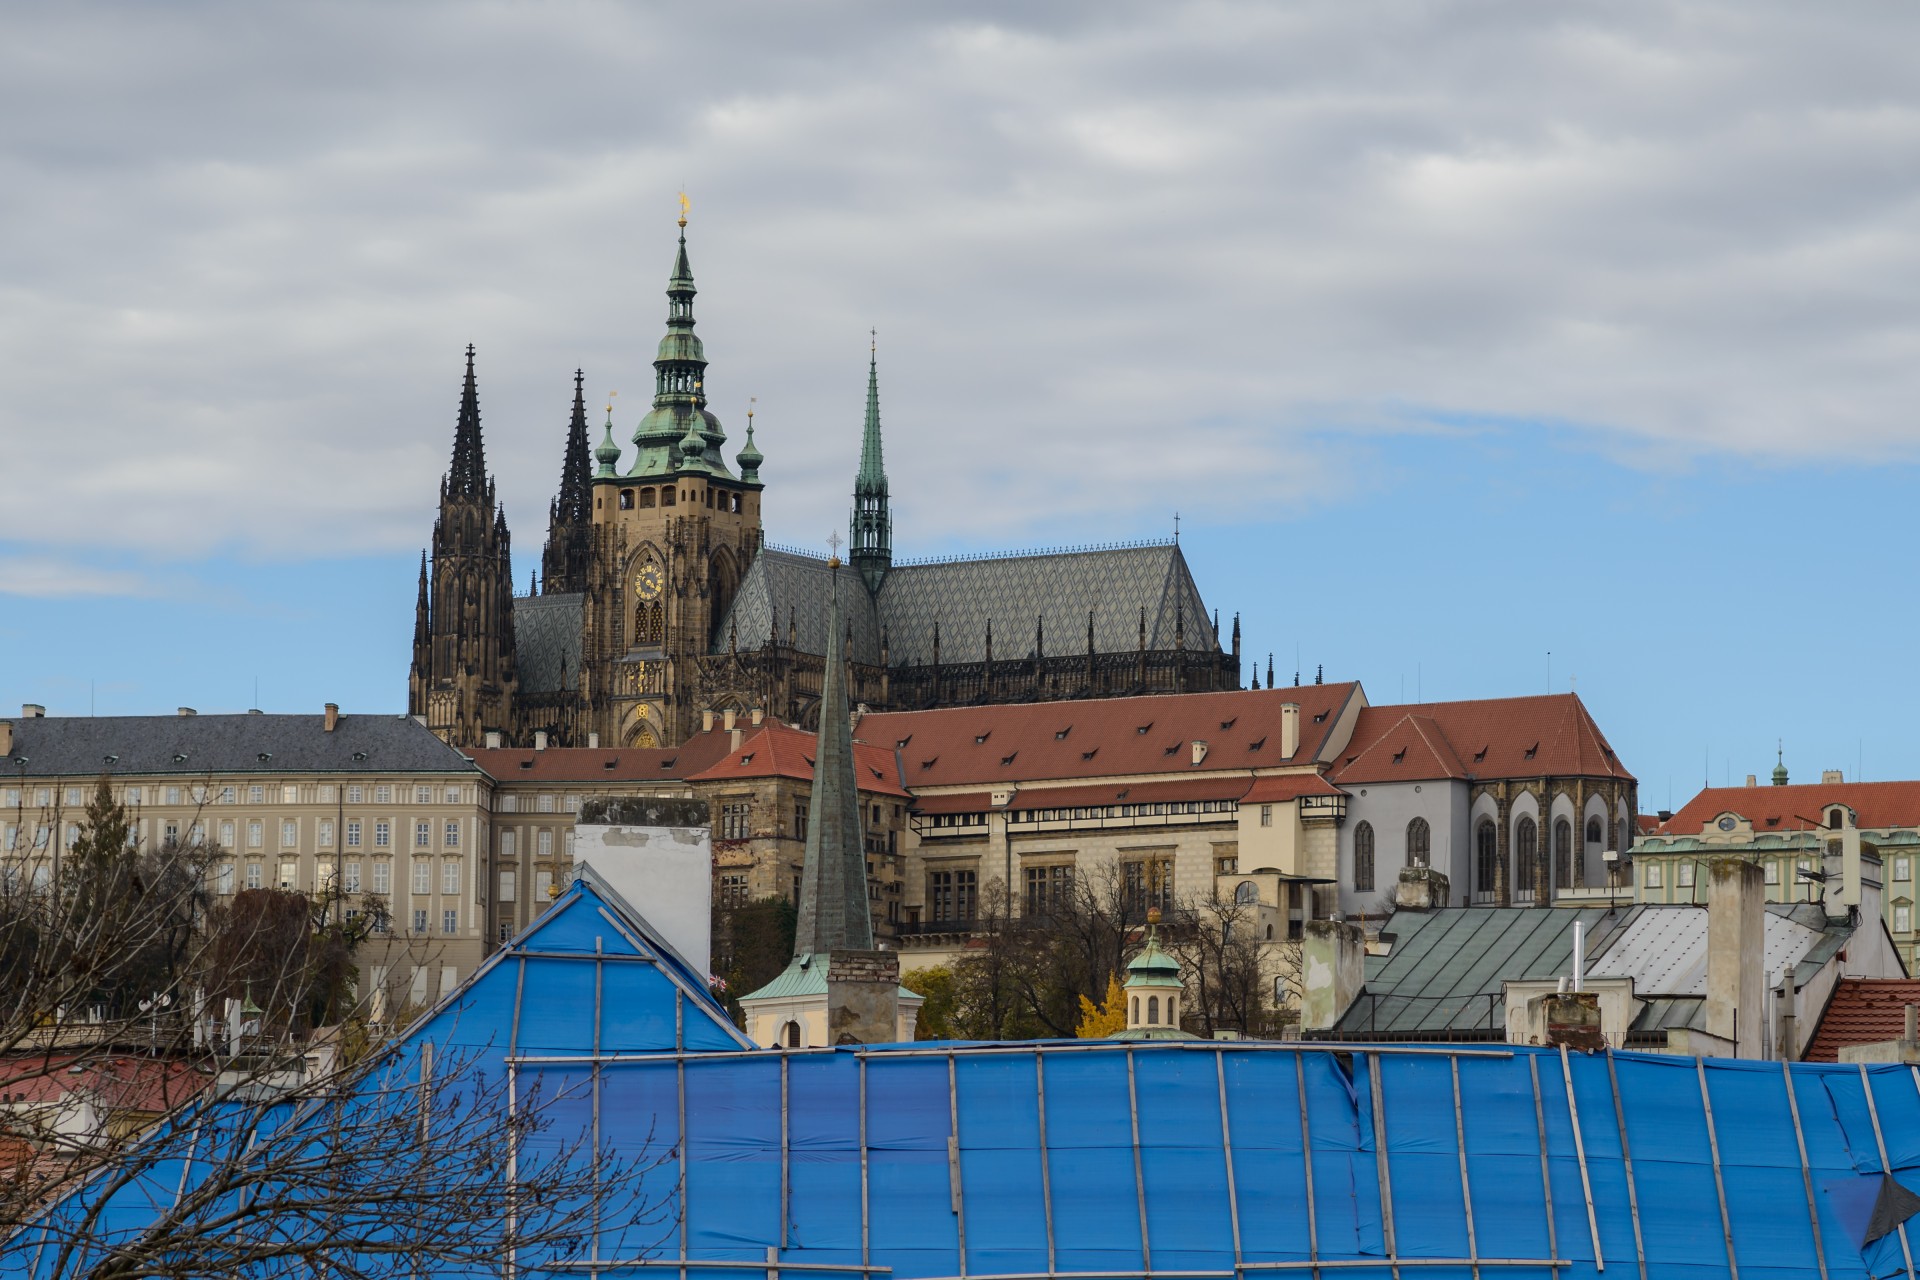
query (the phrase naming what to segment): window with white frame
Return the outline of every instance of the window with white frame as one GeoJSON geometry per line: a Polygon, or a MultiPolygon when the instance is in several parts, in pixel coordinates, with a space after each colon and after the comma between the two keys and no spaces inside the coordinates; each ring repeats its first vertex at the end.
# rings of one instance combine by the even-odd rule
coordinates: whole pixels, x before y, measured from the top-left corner
{"type": "Polygon", "coordinates": [[[321,803],[335,803],[335,788],[333,784],[321,784],[317,790],[317,801],[321,803]]]}
{"type": "Polygon", "coordinates": [[[417,934],[425,934],[428,929],[429,911],[424,908],[415,908],[413,912],[413,932],[417,934]]]}
{"type": "Polygon", "coordinates": [[[447,787],[444,792],[444,801],[448,804],[456,804],[460,803],[461,790],[457,787],[447,787]]]}
{"type": "Polygon", "coordinates": [[[233,863],[229,860],[222,860],[217,866],[215,892],[222,896],[232,895],[234,891],[235,870],[233,863]]]}
{"type": "MultiPolygon", "coordinates": [[[[178,805],[182,803],[182,789],[177,786],[168,786],[166,790],[166,805],[178,805]]],[[[46,794],[43,790],[40,794],[40,802],[43,806],[46,802],[46,794]]]]}
{"type": "Polygon", "coordinates": [[[363,803],[364,790],[360,785],[349,785],[346,790],[346,803],[353,804],[363,803]]]}
{"type": "Polygon", "coordinates": [[[550,870],[540,869],[535,872],[536,902],[546,902],[550,897],[553,884],[553,874],[550,870]]]}
{"type": "Polygon", "coordinates": [[[574,856],[575,848],[575,833],[572,829],[563,833],[563,855],[570,859],[574,856]]]}
{"type": "Polygon", "coordinates": [[[574,794],[569,794],[564,797],[563,806],[565,811],[569,813],[577,813],[579,808],[579,797],[574,794]]]}
{"type": "Polygon", "coordinates": [[[298,820],[288,819],[281,822],[280,842],[281,848],[291,848],[296,846],[298,842],[298,820]]]}
{"type": "Polygon", "coordinates": [[[1911,880],[1911,866],[1909,857],[1901,856],[1893,859],[1892,877],[1894,881],[1904,882],[1911,880]]]}
{"type": "Polygon", "coordinates": [[[264,846],[264,832],[263,821],[254,818],[247,823],[247,844],[249,848],[259,848],[264,846]]]}
{"type": "Polygon", "coordinates": [[[345,828],[345,846],[349,848],[356,848],[362,845],[362,824],[357,818],[346,821],[345,828]]]}
{"type": "Polygon", "coordinates": [[[541,794],[538,798],[538,811],[544,813],[550,813],[555,811],[555,796],[551,794],[541,794]]]}
{"type": "Polygon", "coordinates": [[[378,859],[371,863],[371,880],[372,892],[382,895],[390,894],[392,881],[391,874],[392,867],[390,860],[378,859]]]}
{"type": "Polygon", "coordinates": [[[1912,930],[1912,908],[1910,903],[1903,901],[1896,901],[1893,908],[1893,921],[1892,928],[1895,933],[1906,933],[1912,930]]]}
{"type": "Polygon", "coordinates": [[[431,843],[431,823],[427,820],[417,820],[414,825],[414,847],[421,849],[429,848],[431,843]]]}
{"type": "Polygon", "coordinates": [[[444,824],[443,845],[447,848],[457,848],[460,844],[460,823],[456,820],[449,820],[444,824]]]}
{"type": "Polygon", "coordinates": [[[1764,865],[1764,883],[1770,885],[1777,885],[1780,880],[1780,863],[1776,860],[1768,860],[1764,865]]]}
{"type": "Polygon", "coordinates": [[[432,787],[420,785],[415,787],[415,803],[421,805],[430,805],[433,801],[432,794],[432,787]]]}
{"type": "MultiPolygon", "coordinates": [[[[130,805],[139,805],[143,802],[144,788],[140,786],[131,786],[126,789],[126,803],[130,805]]],[[[6,803],[10,806],[18,802],[14,799],[8,799],[6,803]]]]}
{"type": "Polygon", "coordinates": [[[1683,860],[1676,864],[1676,887],[1683,888],[1692,888],[1695,883],[1695,864],[1689,860],[1683,860]]]}
{"type": "Polygon", "coordinates": [[[450,859],[443,862],[442,871],[442,893],[448,895],[458,894],[460,890],[461,870],[461,864],[458,860],[450,859]]]}
{"type": "Polygon", "coordinates": [[[342,886],[344,892],[352,894],[360,893],[362,886],[362,867],[359,859],[351,859],[345,861],[343,869],[342,886]]]}
{"type": "Polygon", "coordinates": [[[1663,884],[1663,869],[1661,863],[1654,861],[1649,861],[1644,869],[1643,878],[1643,883],[1646,888],[1661,888],[1663,884]]]}
{"type": "Polygon", "coordinates": [[[218,798],[219,804],[228,805],[236,803],[236,789],[232,786],[221,787],[218,798]]]}
{"type": "Polygon", "coordinates": [[[230,849],[234,848],[235,826],[233,820],[222,820],[219,824],[219,841],[223,848],[230,849]]]}
{"type": "Polygon", "coordinates": [[[265,790],[263,785],[255,784],[248,787],[248,803],[257,804],[264,803],[265,790]]]}
{"type": "Polygon", "coordinates": [[[444,908],[442,915],[442,932],[449,935],[457,933],[458,928],[458,908],[444,908]]]}
{"type": "Polygon", "coordinates": [[[509,869],[499,871],[498,901],[505,903],[515,902],[517,875],[515,870],[509,869]]]}
{"type": "Polygon", "coordinates": [[[417,894],[427,894],[431,892],[431,861],[424,858],[415,858],[412,863],[412,893],[417,894]]]}
{"type": "Polygon", "coordinates": [[[281,799],[283,804],[292,805],[298,803],[298,786],[293,784],[286,784],[281,787],[281,799]]]}
{"type": "Polygon", "coordinates": [[[333,819],[324,818],[317,821],[317,843],[321,848],[332,848],[334,837],[333,819]]]}
{"type": "Polygon", "coordinates": [[[65,802],[69,807],[84,804],[82,787],[70,786],[65,789],[65,802]]]}
{"type": "Polygon", "coordinates": [[[283,859],[279,861],[277,886],[281,889],[290,891],[297,888],[298,866],[297,860],[291,859],[283,859]]]}
{"type": "Polygon", "coordinates": [[[250,890],[257,890],[263,887],[263,864],[255,860],[247,862],[245,873],[245,887],[250,890]]]}
{"type": "Polygon", "coordinates": [[[391,847],[391,823],[386,820],[376,820],[374,828],[374,843],[377,848],[391,847]]]}
{"type": "Polygon", "coordinates": [[[512,793],[504,793],[496,796],[496,811],[511,813],[518,811],[518,797],[512,793]]]}
{"type": "Polygon", "coordinates": [[[500,854],[505,859],[513,859],[516,855],[517,839],[514,830],[506,830],[500,833],[500,854]]]}
{"type": "Polygon", "coordinates": [[[537,856],[544,857],[551,857],[553,852],[552,830],[542,829],[536,835],[536,846],[537,856]]]}
{"type": "Polygon", "coordinates": [[[375,803],[384,805],[392,802],[392,786],[383,784],[375,786],[375,803]]]}

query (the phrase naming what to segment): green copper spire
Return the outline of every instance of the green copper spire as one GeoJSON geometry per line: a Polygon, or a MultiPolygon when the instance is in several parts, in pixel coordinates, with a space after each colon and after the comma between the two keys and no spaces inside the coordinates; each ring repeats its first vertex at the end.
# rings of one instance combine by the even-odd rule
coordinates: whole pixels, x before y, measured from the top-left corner
{"type": "Polygon", "coordinates": [[[870,591],[877,592],[891,564],[891,523],[888,502],[888,484],[884,468],[877,382],[877,340],[870,350],[869,380],[860,467],[856,477],[851,525],[850,562],[861,574],[870,591]]]}
{"type": "Polygon", "coordinates": [[[702,343],[695,331],[693,303],[696,293],[686,246],[684,216],[667,293],[669,304],[667,331],[659,343],[655,359],[656,391],[650,408],[631,437],[639,452],[627,474],[636,477],[662,477],[688,472],[730,477],[720,450],[727,437],[718,419],[707,410],[703,384],[707,364],[702,343]]]}
{"type": "Polygon", "coordinates": [[[804,852],[794,956],[824,956],[836,950],[871,950],[873,943],[859,800],[857,794],[845,672],[844,623],[838,599],[839,559],[831,558],[832,582],[810,814],[804,852]]]}
{"type": "Polygon", "coordinates": [[[621,451],[620,447],[612,435],[613,426],[611,414],[611,404],[607,408],[607,416],[603,441],[594,452],[599,465],[596,475],[600,477],[615,477],[617,465],[621,451]]]}
{"type": "Polygon", "coordinates": [[[736,457],[736,462],[740,469],[740,477],[743,482],[751,484],[759,483],[758,469],[764,460],[764,455],[757,449],[754,439],[754,409],[750,406],[747,416],[747,426],[745,446],[736,457]]]}

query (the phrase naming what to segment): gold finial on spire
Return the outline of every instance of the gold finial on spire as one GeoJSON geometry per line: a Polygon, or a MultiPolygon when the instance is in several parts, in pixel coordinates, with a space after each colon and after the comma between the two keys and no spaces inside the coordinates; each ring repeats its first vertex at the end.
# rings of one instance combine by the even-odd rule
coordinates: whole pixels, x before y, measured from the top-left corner
{"type": "Polygon", "coordinates": [[[608,403],[606,406],[606,411],[610,418],[613,409],[612,400],[618,396],[617,390],[613,390],[608,392],[608,403]]]}
{"type": "Polygon", "coordinates": [[[843,541],[837,531],[830,533],[827,540],[831,550],[828,562],[830,568],[838,568],[841,562],[837,556],[838,549],[843,541]]]}
{"type": "Polygon", "coordinates": [[[757,396],[750,396],[749,401],[749,408],[746,414],[750,429],[755,413],[755,407],[757,403],[757,396]]]}
{"type": "Polygon", "coordinates": [[[678,220],[679,227],[683,229],[687,226],[687,216],[690,206],[689,198],[683,188],[679,194],[680,216],[678,220]]]}

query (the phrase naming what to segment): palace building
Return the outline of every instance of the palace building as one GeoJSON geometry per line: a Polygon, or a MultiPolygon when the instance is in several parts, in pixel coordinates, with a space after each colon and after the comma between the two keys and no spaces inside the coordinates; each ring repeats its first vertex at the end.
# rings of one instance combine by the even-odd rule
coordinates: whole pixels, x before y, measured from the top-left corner
{"type": "MultiPolygon", "coordinates": [[[[656,351],[654,399],[624,445],[616,442],[610,408],[600,444],[591,450],[582,376],[579,372],[537,590],[513,594],[508,526],[485,462],[474,354],[469,346],[451,465],[442,483],[431,549],[422,559],[409,684],[409,711],[454,746],[530,745],[538,733],[555,746],[669,747],[687,740],[705,712],[765,715],[809,729],[818,722],[831,577],[826,557],[768,545],[764,539],[762,463],[750,418],[743,446],[728,460],[726,431],[709,406],[706,356],[696,330],[684,218],[668,289],[667,330],[656,351]]],[[[1027,554],[896,562],[881,432],[877,361],[871,359],[848,549],[852,599],[843,602],[848,683],[854,703],[885,711],[1240,688],[1238,620],[1226,649],[1175,540],[1027,554]]]]}

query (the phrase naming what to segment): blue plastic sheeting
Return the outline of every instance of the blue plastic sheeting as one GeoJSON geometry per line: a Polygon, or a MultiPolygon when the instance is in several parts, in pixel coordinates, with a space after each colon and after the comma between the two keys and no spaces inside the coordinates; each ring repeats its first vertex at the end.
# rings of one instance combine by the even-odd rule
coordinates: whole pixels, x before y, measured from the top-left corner
{"type": "MultiPolygon", "coordinates": [[[[1622,1276],[1852,1279],[1910,1274],[1907,1227],[1863,1245],[1861,1203],[1884,1173],[1920,1188],[1920,1077],[1908,1066],[1842,1067],[1549,1051],[1182,1042],[927,1045],[784,1052],[747,1049],[687,971],[616,897],[584,883],[408,1036],[381,1068],[403,1077],[419,1068],[424,1045],[466,1050],[482,1070],[513,1070],[521,1094],[551,1098],[548,1132],[522,1152],[522,1172],[559,1155],[598,1118],[604,1152],[644,1164],[635,1213],[571,1205],[591,1266],[551,1267],[527,1253],[514,1260],[519,1275],[683,1276],[698,1280],[967,1277],[1278,1277],[1297,1272],[1436,1280],[1622,1276]]],[[[100,1246],[141,1230],[196,1174],[173,1160],[108,1195],[96,1186],[48,1212],[77,1212],[105,1194],[100,1246]]],[[[0,1272],[55,1276],[31,1229],[0,1250],[0,1272]]]]}

